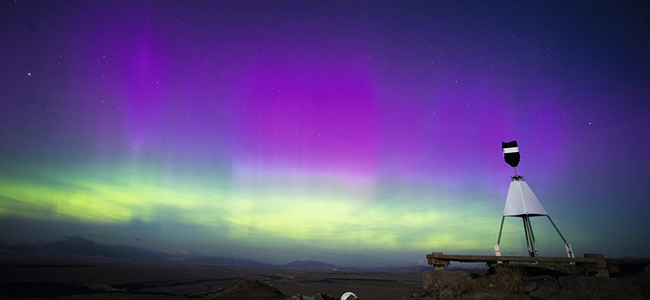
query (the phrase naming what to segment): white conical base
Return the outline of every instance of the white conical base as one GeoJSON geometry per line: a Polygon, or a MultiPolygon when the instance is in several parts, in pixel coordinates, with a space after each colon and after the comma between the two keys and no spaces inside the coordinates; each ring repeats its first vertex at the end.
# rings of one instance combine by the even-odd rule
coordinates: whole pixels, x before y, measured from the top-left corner
{"type": "Polygon", "coordinates": [[[547,213],[539,201],[525,181],[521,180],[513,180],[510,184],[503,216],[512,216],[535,215],[540,216],[547,215],[547,213]]]}

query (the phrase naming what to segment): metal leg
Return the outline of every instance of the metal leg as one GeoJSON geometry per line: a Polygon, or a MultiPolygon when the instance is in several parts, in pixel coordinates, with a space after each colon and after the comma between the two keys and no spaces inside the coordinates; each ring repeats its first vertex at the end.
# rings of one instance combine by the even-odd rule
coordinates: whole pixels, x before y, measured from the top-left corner
{"type": "Polygon", "coordinates": [[[559,235],[562,239],[565,244],[567,244],[567,241],[566,240],[561,233],[548,214],[547,217],[555,229],[558,233],[559,235]]]}
{"type": "Polygon", "coordinates": [[[502,233],[503,226],[504,224],[505,216],[502,216],[502,220],[499,233],[497,243],[498,246],[500,244],[500,240],[502,233]]]}
{"type": "MultiPolygon", "coordinates": [[[[500,247],[499,247],[501,236],[505,218],[505,216],[502,216],[502,220],[499,232],[498,239],[496,244],[494,244],[495,254],[497,256],[501,256],[500,247]]],[[[503,263],[500,261],[496,262],[499,263],[503,263]]]]}
{"type": "Polygon", "coordinates": [[[566,240],[561,233],[558,228],[554,223],[549,215],[547,215],[547,217],[563,241],[564,242],[568,257],[574,258],[574,254],[571,246],[566,240]]]}
{"type": "MultiPolygon", "coordinates": [[[[568,257],[573,258],[574,258],[574,255],[571,244],[567,243],[566,242],[565,246],[568,257]]],[[[575,262],[571,262],[571,264],[575,264],[575,262]]]]}
{"type": "Polygon", "coordinates": [[[537,252],[536,248],[534,235],[531,224],[530,219],[528,215],[526,215],[522,217],[523,220],[526,239],[527,246],[529,254],[532,257],[536,257],[537,252]]]}
{"type": "Polygon", "coordinates": [[[524,229],[526,242],[527,248],[528,251],[530,256],[533,256],[531,251],[529,235],[527,219],[527,216],[523,216],[522,218],[524,229]]]}
{"type": "Polygon", "coordinates": [[[529,216],[526,216],[528,220],[528,224],[530,233],[531,241],[531,247],[533,251],[533,257],[537,257],[537,254],[536,243],[532,226],[529,216]]]}

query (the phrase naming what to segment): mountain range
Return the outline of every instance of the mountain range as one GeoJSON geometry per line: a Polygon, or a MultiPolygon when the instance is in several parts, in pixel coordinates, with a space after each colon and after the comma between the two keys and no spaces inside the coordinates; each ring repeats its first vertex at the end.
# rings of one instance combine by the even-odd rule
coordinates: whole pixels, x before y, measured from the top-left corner
{"type": "Polygon", "coordinates": [[[274,265],[250,259],[244,259],[220,256],[184,257],[159,251],[143,249],[138,247],[119,245],[111,245],[101,244],[88,239],[74,236],[75,237],[64,237],[62,240],[37,246],[20,246],[0,245],[0,253],[8,253],[20,255],[66,258],[80,257],[135,260],[148,261],[183,261],[193,264],[198,264],[228,266],[257,267],[280,267],[296,269],[308,269],[329,270],[336,269],[335,265],[317,261],[309,260],[299,260],[293,261],[284,265],[274,265]]]}

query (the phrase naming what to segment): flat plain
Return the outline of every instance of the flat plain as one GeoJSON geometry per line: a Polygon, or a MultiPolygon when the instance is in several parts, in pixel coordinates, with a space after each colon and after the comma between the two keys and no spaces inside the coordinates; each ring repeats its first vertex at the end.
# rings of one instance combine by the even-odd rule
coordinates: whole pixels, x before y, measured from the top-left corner
{"type": "Polygon", "coordinates": [[[190,299],[225,299],[221,294],[233,283],[247,280],[261,283],[260,287],[244,286],[239,289],[240,298],[271,299],[285,299],[297,294],[308,296],[324,293],[338,300],[344,292],[354,292],[361,299],[401,299],[422,291],[422,276],[420,272],[389,272],[354,270],[304,270],[275,267],[240,267],[188,264],[182,261],[174,262],[124,261],[98,258],[57,259],[32,257],[0,256],[0,299],[190,299]],[[274,296],[264,289],[268,286],[276,289],[282,294],[274,296]]]}

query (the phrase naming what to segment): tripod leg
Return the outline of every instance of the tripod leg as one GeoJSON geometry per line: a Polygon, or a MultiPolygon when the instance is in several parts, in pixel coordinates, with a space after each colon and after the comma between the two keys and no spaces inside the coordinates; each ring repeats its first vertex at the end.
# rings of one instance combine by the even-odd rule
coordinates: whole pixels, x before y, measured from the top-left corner
{"type": "Polygon", "coordinates": [[[532,224],[529,217],[527,215],[529,229],[530,233],[531,241],[531,247],[533,251],[533,257],[537,257],[537,251],[536,247],[534,234],[533,231],[532,224]]]}
{"type": "Polygon", "coordinates": [[[503,226],[504,224],[505,216],[502,216],[502,220],[499,233],[497,243],[497,245],[500,244],[500,241],[502,233],[503,226]]]}
{"type": "Polygon", "coordinates": [[[561,233],[548,214],[547,217],[555,229],[558,233],[561,238],[566,245],[567,243],[567,241],[566,240],[561,233]]]}
{"type": "Polygon", "coordinates": [[[572,247],[566,240],[561,233],[557,227],[554,223],[549,215],[547,215],[547,217],[559,235],[563,241],[564,242],[568,257],[574,258],[574,254],[572,248],[572,247]]]}
{"type": "MultiPolygon", "coordinates": [[[[499,245],[500,243],[501,236],[505,218],[505,216],[502,216],[502,220],[498,237],[497,243],[495,245],[494,243],[495,256],[501,256],[501,253],[499,245]]],[[[497,263],[502,263],[501,261],[497,261],[497,263]]]]}

